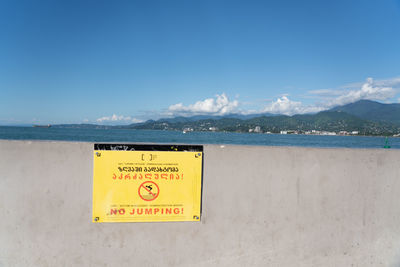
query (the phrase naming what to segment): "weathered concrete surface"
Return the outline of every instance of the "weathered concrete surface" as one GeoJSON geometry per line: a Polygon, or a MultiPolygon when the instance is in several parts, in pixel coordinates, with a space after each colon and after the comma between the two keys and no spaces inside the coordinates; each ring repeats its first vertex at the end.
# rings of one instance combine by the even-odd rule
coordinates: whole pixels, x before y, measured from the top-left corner
{"type": "Polygon", "coordinates": [[[91,223],[92,187],[92,143],[5,141],[0,141],[0,266],[400,266],[400,150],[327,149],[233,146],[205,146],[203,205],[203,215],[201,223],[91,223]]]}

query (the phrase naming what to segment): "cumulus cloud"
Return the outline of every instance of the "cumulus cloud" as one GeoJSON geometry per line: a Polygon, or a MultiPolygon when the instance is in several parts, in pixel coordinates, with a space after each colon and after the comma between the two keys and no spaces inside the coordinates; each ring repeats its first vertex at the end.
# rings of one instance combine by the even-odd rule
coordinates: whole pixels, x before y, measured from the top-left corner
{"type": "Polygon", "coordinates": [[[324,110],[324,108],[322,107],[314,106],[310,106],[304,105],[300,102],[290,100],[286,95],[285,95],[268,104],[263,110],[263,112],[265,112],[277,114],[292,115],[296,114],[313,113],[318,112],[324,110]]]}
{"type": "Polygon", "coordinates": [[[397,91],[392,87],[397,85],[397,83],[400,84],[400,79],[396,84],[396,81],[391,80],[374,82],[373,78],[368,78],[364,84],[362,85],[360,89],[353,90],[347,91],[343,91],[343,94],[329,101],[327,104],[328,107],[347,104],[366,99],[367,100],[386,100],[394,97],[397,91]]]}
{"type": "MultiPolygon", "coordinates": [[[[319,103],[311,104],[305,104],[301,101],[289,99],[288,94],[283,95],[275,100],[265,99],[261,95],[257,102],[238,102],[239,95],[236,95],[234,100],[229,99],[225,93],[218,94],[214,97],[198,101],[192,104],[186,105],[182,103],[178,103],[170,106],[162,112],[158,111],[150,112],[146,110],[146,115],[140,117],[156,119],[164,117],[179,116],[210,115],[217,115],[221,116],[234,113],[247,115],[248,114],[268,113],[289,115],[311,113],[315,113],[329,109],[335,106],[349,104],[363,99],[383,101],[391,100],[396,101],[395,97],[397,92],[400,91],[400,78],[395,78],[384,80],[375,80],[369,77],[364,83],[358,83],[348,84],[337,89],[324,89],[309,91],[307,95],[302,97],[318,99],[319,103]],[[251,106],[252,109],[243,110],[238,107],[251,106]],[[260,107],[259,101],[267,104],[260,107]]],[[[126,116],[113,114],[112,116],[107,116],[96,119],[97,123],[116,124],[138,123],[143,121],[130,116],[126,116]]]]}
{"type": "Polygon", "coordinates": [[[296,114],[313,113],[329,109],[335,106],[343,105],[355,102],[361,100],[373,100],[384,101],[393,98],[400,88],[400,78],[396,78],[385,80],[374,81],[373,78],[369,78],[363,83],[355,83],[338,90],[330,89],[324,89],[309,91],[308,93],[323,100],[321,103],[312,105],[304,105],[302,102],[292,101],[285,95],[270,103],[263,109],[263,112],[268,112],[278,114],[292,115],[296,114]]]}
{"type": "Polygon", "coordinates": [[[363,83],[355,83],[344,86],[337,90],[333,89],[327,89],[308,91],[310,95],[324,100],[324,106],[329,107],[351,103],[361,100],[365,99],[370,100],[375,100],[382,101],[390,99],[394,97],[400,88],[400,78],[396,78],[385,80],[380,80],[376,81],[371,78],[367,78],[367,80],[363,83]]]}
{"type": "Polygon", "coordinates": [[[194,115],[224,115],[232,113],[238,112],[239,102],[236,100],[230,101],[227,96],[223,93],[224,94],[218,95],[214,98],[209,98],[201,101],[197,101],[196,103],[186,106],[181,103],[176,104],[169,106],[168,111],[168,115],[181,115],[185,116],[194,115]]]}
{"type": "Polygon", "coordinates": [[[123,122],[128,123],[138,123],[143,121],[141,120],[139,120],[130,116],[126,116],[113,114],[112,116],[105,116],[97,119],[96,122],[101,123],[119,123],[123,122]]]}

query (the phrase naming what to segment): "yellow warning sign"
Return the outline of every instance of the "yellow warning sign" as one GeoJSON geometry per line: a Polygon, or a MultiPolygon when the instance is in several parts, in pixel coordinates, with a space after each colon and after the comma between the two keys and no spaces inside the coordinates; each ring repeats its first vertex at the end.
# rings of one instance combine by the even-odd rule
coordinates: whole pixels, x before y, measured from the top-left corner
{"type": "Polygon", "coordinates": [[[93,200],[93,222],[143,222],[166,221],[199,221],[201,210],[202,163],[203,157],[202,149],[198,151],[153,151],[103,150],[97,149],[95,144],[94,157],[93,200]]]}

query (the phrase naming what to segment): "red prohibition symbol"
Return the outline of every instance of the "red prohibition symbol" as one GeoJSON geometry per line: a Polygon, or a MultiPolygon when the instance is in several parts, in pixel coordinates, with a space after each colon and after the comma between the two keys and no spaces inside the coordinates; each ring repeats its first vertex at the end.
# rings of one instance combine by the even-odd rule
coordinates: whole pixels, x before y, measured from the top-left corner
{"type": "Polygon", "coordinates": [[[157,184],[151,181],[146,181],[141,184],[138,189],[138,193],[141,199],[145,201],[151,201],[157,198],[159,194],[159,188],[157,184]]]}

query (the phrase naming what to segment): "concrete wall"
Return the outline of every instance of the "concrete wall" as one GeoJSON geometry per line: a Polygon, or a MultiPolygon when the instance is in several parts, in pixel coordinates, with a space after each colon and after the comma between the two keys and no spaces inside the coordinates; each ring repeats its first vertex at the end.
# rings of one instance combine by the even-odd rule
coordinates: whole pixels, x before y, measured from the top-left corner
{"type": "Polygon", "coordinates": [[[201,222],[162,223],[91,223],[92,187],[92,143],[55,142],[0,141],[0,266],[400,266],[400,150],[327,149],[272,147],[226,146],[206,145],[205,149],[203,203],[203,216],[201,222]]]}

